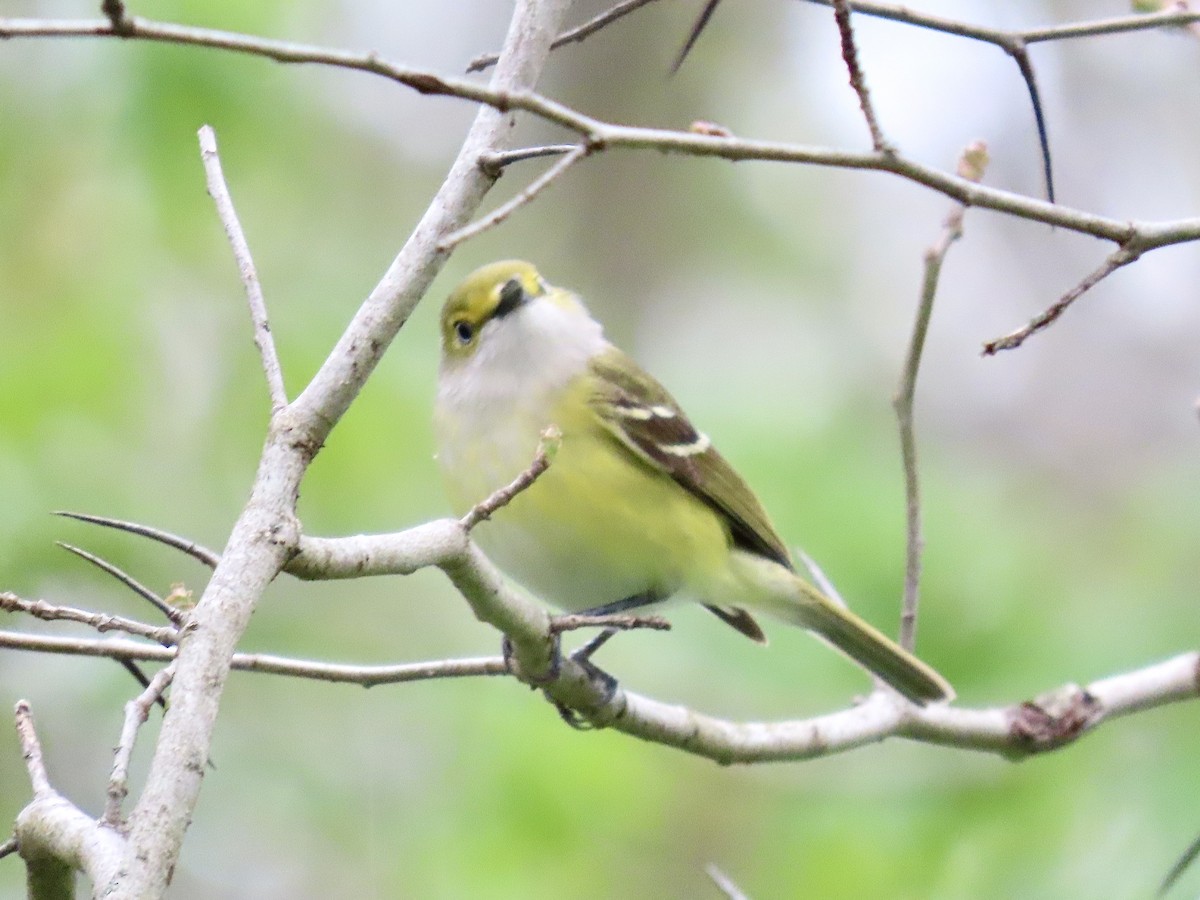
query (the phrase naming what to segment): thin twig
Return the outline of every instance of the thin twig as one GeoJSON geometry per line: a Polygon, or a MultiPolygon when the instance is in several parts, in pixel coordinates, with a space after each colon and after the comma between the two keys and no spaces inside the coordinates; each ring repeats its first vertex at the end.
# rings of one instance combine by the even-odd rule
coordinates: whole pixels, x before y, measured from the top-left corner
{"type": "Polygon", "coordinates": [[[239,671],[295,677],[328,682],[357,684],[366,687],[435,679],[506,675],[508,672],[502,657],[469,658],[386,665],[359,665],[326,663],[292,659],[266,654],[252,654],[238,653],[233,656],[232,668],[239,671]]]}
{"type": "Polygon", "coordinates": [[[73,637],[61,637],[4,630],[0,630],[0,649],[122,660],[127,659],[154,662],[170,662],[175,656],[175,649],[126,639],[109,638],[105,639],[73,637]]]}
{"type": "Polygon", "coordinates": [[[1150,29],[1175,27],[1193,30],[1200,21],[1200,12],[1189,10],[1184,2],[1159,12],[1113,17],[1106,19],[1033,29],[1016,33],[1028,43],[1066,40],[1128,33],[1150,29]]]}
{"type": "Polygon", "coordinates": [[[56,511],[52,514],[84,522],[127,532],[159,542],[182,552],[209,567],[215,569],[221,557],[215,552],[197,543],[165,531],[148,526],[103,516],[66,511],[56,511]]]}
{"type": "MultiPolygon", "coordinates": [[[[1032,43],[1108,35],[1150,30],[1167,27],[1181,27],[1200,21],[1200,12],[1181,10],[1169,10],[1157,13],[1132,15],[1031,29],[1011,30],[992,28],[925,13],[904,4],[877,3],[866,0],[849,0],[852,12],[907,24],[951,35],[994,44],[1003,47],[1014,40],[1032,43]]],[[[832,7],[834,0],[807,0],[815,4],[832,7]]]]}
{"type": "Polygon", "coordinates": [[[75,868],[83,869],[90,875],[99,870],[92,862],[104,852],[102,847],[94,847],[94,852],[80,853],[79,831],[92,829],[95,823],[61,796],[51,785],[28,700],[17,700],[14,712],[15,725],[19,743],[31,784],[32,799],[17,816],[13,832],[25,863],[27,892],[31,900],[46,898],[69,898],[75,895],[75,868]]]}
{"type": "Polygon", "coordinates": [[[747,896],[715,863],[709,863],[705,868],[706,873],[716,886],[728,900],[748,900],[747,896]]]}
{"type": "Polygon", "coordinates": [[[163,646],[173,646],[177,640],[180,630],[169,626],[156,627],[134,620],[119,616],[92,612],[75,608],[50,604],[42,600],[25,600],[10,592],[0,592],[0,610],[24,613],[46,621],[71,621],[86,625],[101,633],[114,630],[149,639],[163,646]]]}
{"type": "Polygon", "coordinates": [[[35,798],[45,797],[55,793],[50,783],[28,701],[23,699],[17,701],[14,712],[16,728],[21,749],[31,784],[32,792],[35,798]]]}
{"type": "MultiPolygon", "coordinates": [[[[294,659],[268,654],[236,653],[232,659],[232,668],[240,671],[277,675],[335,683],[348,683],[368,687],[431,679],[505,675],[506,671],[502,657],[483,657],[383,665],[340,664],[294,659]]],[[[176,649],[120,639],[64,638],[0,630],[0,648],[34,652],[152,662],[171,662],[176,656],[176,649]]]]}
{"type": "MultiPolygon", "coordinates": [[[[797,549],[796,554],[800,559],[814,584],[829,600],[843,609],[849,610],[849,606],[835,585],[815,560],[802,549],[797,549]]],[[[887,683],[882,677],[873,672],[868,672],[876,689],[884,687],[887,683]]]]}
{"type": "Polygon", "coordinates": [[[55,541],[56,545],[76,555],[99,568],[119,581],[147,601],[162,613],[176,626],[182,624],[184,617],[182,612],[168,604],[164,599],[116,566],[80,548],[62,541],[55,541]]]}
{"type": "MultiPolygon", "coordinates": [[[[128,672],[130,673],[143,689],[148,688],[151,682],[138,664],[134,660],[122,658],[118,660],[119,664],[128,672]]],[[[158,700],[159,705],[165,710],[167,705],[165,699],[160,696],[158,700]]]]}
{"type": "Polygon", "coordinates": [[[1117,270],[1137,260],[1144,251],[1143,247],[1131,240],[1125,243],[1107,257],[1103,264],[1086,276],[1057,301],[1023,327],[1011,333],[983,344],[983,355],[989,356],[1001,351],[1017,348],[1028,338],[1050,326],[1082,295],[1117,270]]]}
{"type": "Polygon", "coordinates": [[[15,836],[9,838],[0,844],[0,860],[18,851],[19,844],[15,836]]]}
{"type": "MultiPolygon", "coordinates": [[[[623,0],[611,8],[578,26],[563,32],[551,43],[552,50],[573,42],[579,42],[611,23],[653,1],[654,0],[623,0]]],[[[465,70],[469,73],[482,71],[494,65],[500,57],[495,53],[485,53],[472,59],[465,70]]]]}
{"type": "Polygon", "coordinates": [[[244,287],[253,325],[254,341],[259,352],[273,412],[286,408],[288,401],[281,368],[270,327],[265,301],[253,259],[223,174],[214,131],[208,124],[199,129],[198,135],[208,190],[227,235],[244,287]]]}
{"type": "Polygon", "coordinates": [[[534,458],[529,467],[520,474],[508,485],[499,489],[487,498],[474,506],[460,521],[462,528],[468,532],[481,522],[487,519],[498,510],[509,503],[520,493],[532,485],[546,470],[550,465],[562,439],[561,433],[557,427],[551,426],[543,430],[534,458]]]}
{"type": "MultiPolygon", "coordinates": [[[[965,205],[955,204],[946,218],[939,238],[925,251],[922,289],[899,383],[893,402],[898,422],[906,500],[906,564],[899,641],[900,645],[911,652],[915,647],[923,547],[918,461],[913,418],[915,387],[943,262],[952,244],[961,237],[965,205]]],[[[983,176],[987,163],[987,148],[983,142],[976,142],[966,148],[959,159],[958,174],[977,183],[983,176]]]]}
{"type": "Polygon", "coordinates": [[[130,763],[138,731],[148,718],[150,708],[163,697],[163,693],[174,677],[175,663],[173,662],[157,673],[139,696],[126,703],[123,726],[114,756],[114,761],[107,789],[107,801],[101,822],[113,826],[119,826],[122,818],[121,809],[128,792],[128,776],[130,763]]]}
{"type": "Polygon", "coordinates": [[[833,0],[832,4],[839,35],[843,60],[848,70],[850,83],[858,98],[860,106],[870,133],[873,148],[878,154],[889,155],[894,154],[894,148],[887,142],[879,125],[870,97],[868,88],[858,60],[858,54],[851,21],[851,9],[848,0],[833,0]]]}
{"type": "Polygon", "coordinates": [[[802,562],[815,586],[828,598],[843,609],[849,609],[848,605],[842,597],[836,587],[817,562],[802,549],[797,549],[796,554],[802,562]]]}
{"type": "MultiPolygon", "coordinates": [[[[540,176],[528,184],[523,190],[489,214],[443,238],[438,245],[441,251],[448,252],[461,243],[501,223],[519,208],[527,204],[571,167],[590,153],[590,147],[587,143],[577,145],[569,152],[558,160],[540,176]]],[[[481,160],[481,165],[486,166],[491,164],[490,160],[481,160]]]]}
{"type": "Polygon", "coordinates": [[[1200,855],[1200,836],[1197,836],[1183,853],[1176,861],[1164,877],[1155,896],[1162,897],[1169,891],[1182,875],[1200,855]]]}
{"type": "MultiPolygon", "coordinates": [[[[906,4],[877,3],[866,0],[851,0],[847,5],[853,13],[875,17],[951,35],[993,44],[1009,52],[1017,45],[1101,36],[1173,27],[1193,27],[1200,22],[1200,12],[1191,11],[1184,7],[1168,8],[1156,13],[1145,13],[1024,30],[1003,30],[924,13],[906,4]]],[[[689,34],[688,41],[676,64],[677,69],[711,16],[719,0],[709,0],[689,34]]],[[[834,7],[839,0],[807,0],[813,4],[834,7]]]]}
{"type": "Polygon", "coordinates": [[[651,615],[608,614],[604,615],[565,614],[556,616],[551,619],[551,633],[559,633],[586,628],[596,627],[623,630],[645,629],[662,631],[671,629],[670,623],[660,616],[651,615]]]}

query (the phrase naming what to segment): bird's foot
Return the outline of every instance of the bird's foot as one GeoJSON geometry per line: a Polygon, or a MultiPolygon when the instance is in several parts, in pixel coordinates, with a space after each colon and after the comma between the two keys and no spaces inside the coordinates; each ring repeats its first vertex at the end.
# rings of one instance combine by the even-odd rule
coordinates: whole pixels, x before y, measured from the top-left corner
{"type": "Polygon", "coordinates": [[[549,665],[545,671],[536,675],[525,672],[520,666],[515,656],[511,640],[506,634],[502,639],[502,655],[506,670],[519,678],[533,688],[543,687],[555,681],[561,673],[562,662],[561,645],[561,636],[559,632],[551,631],[551,647],[549,665]]]}
{"type": "MultiPolygon", "coordinates": [[[[581,667],[592,684],[597,685],[602,694],[599,706],[607,706],[615,697],[619,684],[616,678],[591,662],[591,656],[618,632],[618,628],[606,628],[581,647],[570,654],[570,660],[581,667]]],[[[577,730],[592,730],[595,726],[578,712],[553,698],[547,697],[557,710],[563,721],[577,730]]]]}

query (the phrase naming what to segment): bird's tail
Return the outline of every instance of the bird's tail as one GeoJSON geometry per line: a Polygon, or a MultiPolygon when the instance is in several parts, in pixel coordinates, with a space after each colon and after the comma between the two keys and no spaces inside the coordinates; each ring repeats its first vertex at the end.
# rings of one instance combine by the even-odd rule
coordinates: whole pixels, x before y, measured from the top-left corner
{"type": "Polygon", "coordinates": [[[834,602],[788,569],[755,554],[739,554],[754,572],[756,602],[747,605],[788,622],[811,630],[854,661],[884,681],[911,701],[920,704],[954,699],[955,692],[949,683],[933,669],[855,614],[834,602]]]}
{"type": "Polygon", "coordinates": [[[814,602],[799,623],[812,630],[853,660],[882,679],[910,700],[918,704],[953,699],[955,695],[953,688],[940,674],[849,610],[835,604],[818,593],[819,600],[814,602]]]}

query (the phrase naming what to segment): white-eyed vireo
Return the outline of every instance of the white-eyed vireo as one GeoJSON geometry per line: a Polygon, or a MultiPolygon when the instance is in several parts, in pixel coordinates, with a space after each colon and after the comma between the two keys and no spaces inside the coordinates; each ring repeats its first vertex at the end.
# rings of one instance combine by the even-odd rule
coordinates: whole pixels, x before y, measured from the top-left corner
{"type": "Polygon", "coordinates": [[[752,491],[657,381],[610,343],[575,295],[547,284],[530,263],[505,260],[474,271],[448,298],[441,314],[442,352],[435,417],[439,462],[455,508],[461,514],[530,467],[544,429],[553,424],[562,436],[551,466],[531,486],[475,529],[473,537],[492,560],[541,598],[568,610],[628,609],[677,597],[696,600],[743,634],[761,642],[765,637],[748,609],[812,630],[910,699],[918,703],[953,698],[952,688],[941,676],[858,617],[834,603],[794,573],[789,554],[752,491]]]}

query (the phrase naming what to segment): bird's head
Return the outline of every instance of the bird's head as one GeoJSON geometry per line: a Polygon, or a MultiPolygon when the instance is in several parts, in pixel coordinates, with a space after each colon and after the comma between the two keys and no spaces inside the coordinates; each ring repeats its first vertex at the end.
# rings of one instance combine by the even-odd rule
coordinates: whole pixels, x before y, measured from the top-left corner
{"type": "Polygon", "coordinates": [[[516,312],[536,298],[546,296],[551,290],[532,264],[517,260],[506,260],[487,265],[475,271],[453,290],[444,304],[441,316],[442,352],[446,360],[472,356],[484,339],[485,330],[494,330],[497,323],[516,312]]]}

